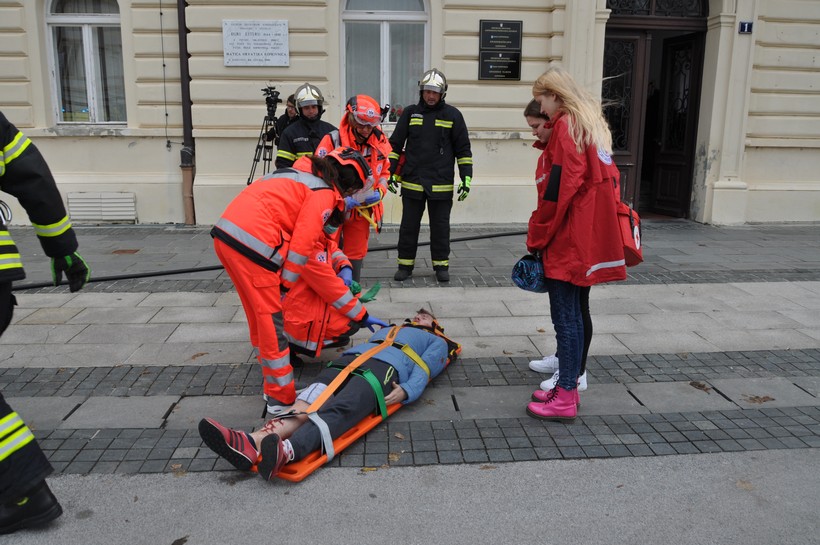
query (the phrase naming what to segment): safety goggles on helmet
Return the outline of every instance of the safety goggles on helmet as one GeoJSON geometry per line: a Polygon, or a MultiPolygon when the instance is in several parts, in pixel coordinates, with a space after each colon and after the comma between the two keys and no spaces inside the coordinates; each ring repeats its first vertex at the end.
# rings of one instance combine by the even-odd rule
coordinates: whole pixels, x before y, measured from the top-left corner
{"type": "Polygon", "coordinates": [[[320,90],[316,86],[306,83],[297,88],[296,92],[294,93],[297,110],[301,114],[301,109],[306,106],[317,105],[321,111],[323,100],[323,96],[320,90]]]}
{"type": "Polygon", "coordinates": [[[357,174],[363,185],[367,184],[368,179],[372,177],[372,172],[370,167],[362,155],[357,151],[349,147],[339,147],[328,153],[326,157],[335,159],[340,165],[347,166],[351,166],[355,169],[357,174]]]}
{"type": "Polygon", "coordinates": [[[437,92],[441,94],[443,98],[447,90],[447,83],[444,74],[437,69],[434,68],[425,72],[419,82],[419,88],[421,92],[427,90],[437,92]]]}
{"type": "Polygon", "coordinates": [[[381,109],[377,102],[369,96],[365,95],[357,95],[348,99],[346,110],[352,114],[354,121],[360,125],[364,125],[373,127],[377,127],[380,123],[381,119],[381,109]]]}

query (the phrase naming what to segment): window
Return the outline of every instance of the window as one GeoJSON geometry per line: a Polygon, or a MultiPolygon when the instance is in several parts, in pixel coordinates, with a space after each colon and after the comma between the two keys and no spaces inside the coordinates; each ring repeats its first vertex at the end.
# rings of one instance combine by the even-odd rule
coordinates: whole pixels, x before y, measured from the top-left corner
{"type": "Polygon", "coordinates": [[[423,0],[348,0],[342,15],[343,19],[345,98],[361,93],[370,95],[382,104],[390,104],[391,109],[387,121],[397,121],[404,107],[419,102],[418,81],[425,69],[427,54],[428,17],[423,0]]]}
{"type": "Polygon", "coordinates": [[[116,0],[52,0],[47,17],[47,23],[52,46],[54,83],[56,91],[59,122],[99,123],[115,122],[121,123],[126,121],[126,115],[119,8],[116,0]]]}

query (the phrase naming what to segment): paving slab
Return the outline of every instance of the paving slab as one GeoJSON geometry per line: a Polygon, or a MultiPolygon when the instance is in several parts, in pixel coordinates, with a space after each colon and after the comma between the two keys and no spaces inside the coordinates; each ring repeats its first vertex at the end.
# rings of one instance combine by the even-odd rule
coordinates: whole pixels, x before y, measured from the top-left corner
{"type": "Polygon", "coordinates": [[[67,323],[74,324],[144,324],[149,322],[157,313],[160,309],[157,307],[137,308],[131,307],[115,307],[111,308],[99,307],[86,308],[73,317],[67,320],[67,323]]]}
{"type": "MultiPolygon", "coordinates": [[[[156,308],[157,311],[150,320],[150,323],[227,323],[232,322],[236,314],[237,308],[228,306],[168,306],[161,308],[156,308]]],[[[244,319],[244,311],[242,315],[244,319]]]]}
{"type": "Polygon", "coordinates": [[[475,317],[471,319],[475,325],[478,335],[482,337],[504,335],[514,336],[521,335],[533,335],[553,328],[549,317],[475,317]]]}
{"type": "Polygon", "coordinates": [[[86,344],[127,342],[148,343],[167,342],[172,333],[177,329],[178,324],[93,324],[87,326],[79,333],[71,339],[69,343],[86,344]]]}
{"type": "Polygon", "coordinates": [[[540,351],[530,340],[528,336],[496,336],[474,337],[456,339],[462,346],[462,356],[472,358],[487,357],[508,356],[513,357],[518,356],[527,357],[539,355],[540,351]]]}
{"type": "MultiPolygon", "coordinates": [[[[638,354],[653,353],[715,352],[720,350],[716,345],[694,332],[681,332],[667,331],[651,333],[620,333],[614,334],[617,340],[627,347],[630,353],[638,354]]],[[[593,315],[593,324],[595,319],[593,315]]]]}
{"type": "Polygon", "coordinates": [[[578,412],[579,416],[638,414],[649,414],[650,409],[640,404],[630,393],[626,385],[617,383],[601,384],[590,382],[587,390],[580,392],[581,404],[578,412]]]}
{"type": "Polygon", "coordinates": [[[202,365],[232,363],[244,363],[255,360],[250,344],[247,340],[238,342],[206,343],[148,343],[140,345],[125,362],[129,365],[202,365]]]}
{"type": "Polygon", "coordinates": [[[456,411],[452,400],[453,390],[448,387],[436,387],[426,389],[420,398],[413,403],[406,405],[389,418],[391,422],[434,421],[435,420],[456,420],[460,419],[460,414],[456,411]]]}
{"type": "Polygon", "coordinates": [[[42,293],[33,294],[29,293],[16,293],[15,296],[17,300],[17,306],[21,308],[49,308],[60,307],[64,305],[75,298],[76,294],[42,293]]]}
{"type": "MultiPolygon", "coordinates": [[[[748,330],[771,329],[794,329],[801,326],[801,322],[795,320],[788,317],[783,313],[791,311],[774,312],[767,310],[763,311],[753,310],[747,311],[716,311],[708,315],[712,323],[717,322],[720,329],[739,329],[748,330]]],[[[702,330],[707,328],[693,325],[692,329],[702,330]]],[[[709,329],[717,329],[710,326],[709,329]]]]}
{"type": "Polygon", "coordinates": [[[196,429],[200,420],[205,417],[212,418],[224,425],[245,430],[252,430],[260,424],[262,409],[264,402],[260,396],[196,396],[183,398],[176,404],[166,420],[165,429],[196,429]]]}
{"type": "Polygon", "coordinates": [[[120,293],[79,292],[74,297],[64,303],[64,306],[88,308],[86,307],[135,307],[150,294],[146,292],[126,293],[120,293]]]}
{"type": "Polygon", "coordinates": [[[719,390],[724,395],[743,408],[795,407],[802,406],[820,405],[820,400],[795,385],[792,380],[779,377],[771,378],[721,379],[713,379],[708,382],[719,390]]]}
{"type": "Polygon", "coordinates": [[[0,339],[0,344],[64,344],[75,338],[88,326],[79,324],[73,325],[52,324],[40,325],[30,325],[16,324],[8,327],[0,339]]]}
{"type": "Polygon", "coordinates": [[[817,347],[817,340],[808,335],[802,333],[798,330],[788,329],[770,329],[756,330],[734,329],[710,330],[700,329],[695,332],[705,339],[719,351],[758,350],[777,350],[813,348],[817,347]]]}
{"type": "Polygon", "coordinates": [[[163,423],[163,418],[175,402],[179,401],[179,396],[141,396],[139,397],[92,397],[87,400],[58,427],[62,429],[92,429],[115,428],[159,428],[163,423]]]}
{"type": "Polygon", "coordinates": [[[820,398],[820,377],[795,377],[792,381],[794,384],[808,392],[816,398],[820,398]]]}
{"type": "Polygon", "coordinates": [[[820,313],[815,310],[782,310],[777,313],[787,317],[792,320],[797,322],[807,327],[820,328],[820,313]]]}
{"type": "Polygon", "coordinates": [[[456,401],[458,405],[460,417],[464,419],[480,419],[521,418],[526,416],[526,406],[531,400],[531,394],[537,387],[537,385],[475,387],[469,388],[457,387],[453,389],[456,401]]]}
{"type": "Polygon", "coordinates": [[[696,412],[716,410],[736,410],[738,406],[725,398],[704,383],[694,383],[702,387],[697,387],[688,382],[675,382],[671,383],[649,383],[645,384],[637,383],[628,384],[627,388],[640,402],[644,406],[654,413],[683,412],[696,412]]]}
{"type": "Polygon", "coordinates": [[[138,348],[139,344],[123,343],[114,344],[61,344],[45,345],[41,344],[25,345],[5,345],[0,353],[0,365],[7,367],[43,367],[48,368],[114,366],[123,364],[138,348]]]}
{"type": "Polygon", "coordinates": [[[245,341],[249,342],[249,334],[247,326],[241,323],[213,323],[191,324],[182,323],[177,326],[173,332],[165,342],[175,343],[218,342],[230,342],[245,341]]]}
{"type": "Polygon", "coordinates": [[[14,313],[15,323],[26,325],[59,324],[64,324],[79,313],[84,310],[80,308],[60,307],[55,308],[25,309],[15,309],[14,313]]]}
{"type": "Polygon", "coordinates": [[[35,431],[39,429],[48,430],[56,429],[62,422],[75,408],[86,400],[87,396],[77,395],[79,396],[57,397],[6,397],[6,402],[21,416],[28,427],[35,431]]]}
{"type": "Polygon", "coordinates": [[[209,307],[214,305],[220,297],[220,294],[212,293],[171,292],[167,293],[151,293],[137,305],[139,306],[168,307],[209,307]]]}

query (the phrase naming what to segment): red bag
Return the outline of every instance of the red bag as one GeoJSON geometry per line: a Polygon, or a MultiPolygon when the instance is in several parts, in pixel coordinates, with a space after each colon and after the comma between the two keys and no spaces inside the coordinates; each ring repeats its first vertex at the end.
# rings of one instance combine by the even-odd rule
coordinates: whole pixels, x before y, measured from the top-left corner
{"type": "Polygon", "coordinates": [[[637,213],[624,202],[620,201],[617,206],[617,211],[619,226],[623,242],[625,264],[629,267],[637,265],[643,261],[641,239],[640,219],[637,213]]]}

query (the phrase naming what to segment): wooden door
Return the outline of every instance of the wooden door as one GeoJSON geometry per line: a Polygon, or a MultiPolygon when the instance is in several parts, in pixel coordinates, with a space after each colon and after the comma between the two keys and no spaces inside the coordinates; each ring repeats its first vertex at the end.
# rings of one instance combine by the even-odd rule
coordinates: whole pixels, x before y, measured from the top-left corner
{"type": "Polygon", "coordinates": [[[651,212],[678,217],[688,217],[690,204],[701,80],[704,39],[702,32],[666,39],[663,44],[662,78],[659,115],[660,119],[658,146],[654,167],[651,212]]]}
{"type": "Polygon", "coordinates": [[[652,37],[647,32],[640,30],[609,30],[606,34],[604,52],[604,64],[602,92],[604,112],[611,129],[613,140],[613,158],[618,166],[621,174],[622,200],[633,206],[637,206],[640,192],[641,169],[647,80],[648,68],[648,52],[652,37]]]}

